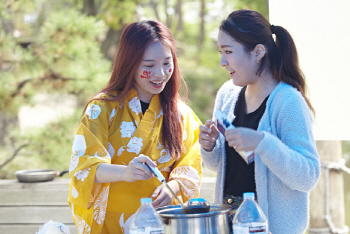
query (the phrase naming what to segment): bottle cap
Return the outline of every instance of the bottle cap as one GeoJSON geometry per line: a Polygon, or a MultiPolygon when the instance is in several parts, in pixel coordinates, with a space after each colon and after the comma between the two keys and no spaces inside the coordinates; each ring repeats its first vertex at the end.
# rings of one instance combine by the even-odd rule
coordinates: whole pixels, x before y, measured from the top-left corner
{"type": "Polygon", "coordinates": [[[141,198],[141,204],[147,203],[151,203],[152,202],[152,198],[141,198]]]}
{"type": "Polygon", "coordinates": [[[247,193],[243,193],[243,198],[246,199],[254,199],[255,197],[255,193],[253,192],[245,192],[247,193]]]}

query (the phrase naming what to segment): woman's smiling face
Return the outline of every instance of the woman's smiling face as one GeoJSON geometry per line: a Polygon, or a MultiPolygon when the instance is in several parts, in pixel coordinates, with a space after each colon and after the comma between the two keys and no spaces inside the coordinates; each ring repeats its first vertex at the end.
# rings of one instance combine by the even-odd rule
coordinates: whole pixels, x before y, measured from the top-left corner
{"type": "Polygon", "coordinates": [[[170,48],[166,47],[166,46],[159,42],[152,42],[146,49],[139,67],[138,68],[135,77],[135,82],[134,86],[137,91],[139,98],[144,102],[149,103],[154,95],[162,92],[167,82],[168,82],[172,75],[174,67],[172,54],[170,48]]]}
{"type": "Polygon", "coordinates": [[[218,40],[217,44],[221,55],[220,66],[224,67],[230,74],[231,79],[232,79],[234,84],[238,86],[245,86],[252,83],[256,80],[256,74],[257,68],[256,59],[254,55],[253,57],[253,52],[247,52],[242,44],[238,42],[224,31],[220,30],[218,36],[218,40]]]}

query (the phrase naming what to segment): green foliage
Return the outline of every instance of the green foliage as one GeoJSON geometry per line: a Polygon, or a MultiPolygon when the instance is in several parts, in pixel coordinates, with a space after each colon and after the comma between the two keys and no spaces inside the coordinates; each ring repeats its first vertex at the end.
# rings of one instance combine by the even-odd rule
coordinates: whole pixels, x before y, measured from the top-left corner
{"type": "Polygon", "coordinates": [[[84,81],[82,82],[69,82],[68,92],[80,93],[90,89],[92,82],[100,87],[106,82],[109,76],[110,62],[105,59],[100,51],[99,45],[96,39],[104,30],[105,26],[102,21],[98,21],[93,17],[87,17],[80,14],[77,10],[71,9],[52,13],[42,27],[38,44],[33,49],[36,53],[44,70],[49,71],[64,78],[71,78],[84,81]]]}
{"type": "Polygon", "coordinates": [[[64,170],[69,168],[72,143],[74,139],[75,132],[78,126],[79,120],[81,113],[81,109],[79,109],[70,117],[63,119],[59,122],[50,124],[44,128],[39,128],[31,129],[30,131],[20,132],[18,128],[12,127],[10,132],[5,139],[8,144],[5,151],[0,151],[0,163],[10,156],[8,152],[13,152],[10,142],[14,142],[18,145],[24,142],[28,142],[30,146],[24,147],[11,163],[7,165],[3,168],[3,175],[6,174],[6,178],[14,178],[14,171],[25,169],[36,169],[34,168],[51,169],[64,170]],[[17,142],[19,138],[21,142],[17,142]]]}
{"type": "Polygon", "coordinates": [[[258,11],[262,14],[268,19],[269,19],[269,13],[268,4],[268,0],[237,0],[239,1],[235,1],[234,4],[235,9],[250,9],[258,11]]]}
{"type": "Polygon", "coordinates": [[[136,0],[110,0],[106,1],[103,1],[99,16],[107,25],[116,30],[127,24],[137,20],[136,10],[137,2],[136,0]]]}
{"type": "Polygon", "coordinates": [[[186,52],[186,56],[181,56],[179,59],[179,63],[184,77],[189,87],[190,91],[189,99],[191,107],[201,120],[203,122],[212,117],[212,113],[215,99],[216,92],[229,77],[227,73],[223,68],[219,66],[220,56],[217,49],[206,47],[209,48],[198,53],[194,46],[187,49],[186,52]]]}
{"type": "Polygon", "coordinates": [[[97,38],[106,28],[102,21],[97,21],[95,18],[82,15],[75,9],[62,10],[51,13],[40,29],[38,37],[33,41],[28,42],[32,44],[26,49],[20,47],[13,36],[0,30],[0,52],[2,76],[7,79],[1,79],[0,98],[0,109],[13,108],[13,104],[17,101],[28,102],[35,89],[61,89],[67,92],[80,94],[84,93],[90,95],[97,92],[109,78],[111,62],[104,58],[100,50],[97,38]],[[18,90],[17,85],[26,79],[30,79],[22,90],[18,90]],[[13,97],[10,95],[19,92],[13,97]]]}

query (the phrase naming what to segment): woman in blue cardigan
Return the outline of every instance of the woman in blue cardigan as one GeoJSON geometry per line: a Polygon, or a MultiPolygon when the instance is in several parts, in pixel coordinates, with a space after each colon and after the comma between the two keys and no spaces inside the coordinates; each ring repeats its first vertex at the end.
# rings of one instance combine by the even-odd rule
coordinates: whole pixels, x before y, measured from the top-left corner
{"type": "Polygon", "coordinates": [[[222,23],[219,31],[217,44],[221,55],[220,65],[228,71],[231,79],[224,84],[217,93],[214,112],[218,109],[224,113],[235,128],[226,131],[223,136],[217,129],[215,116],[200,127],[199,141],[201,145],[201,154],[205,165],[210,169],[217,172],[217,178],[215,192],[215,202],[240,206],[243,192],[255,192],[257,196],[257,201],[268,219],[270,232],[274,234],[299,234],[304,232],[308,224],[309,194],[317,183],[320,172],[320,164],[312,131],[312,115],[313,109],[309,100],[306,96],[306,89],[305,79],[299,67],[296,47],[289,33],[283,27],[271,25],[260,13],[250,10],[239,10],[231,13],[222,23]],[[236,152],[254,152],[254,161],[249,164],[236,152]]]}

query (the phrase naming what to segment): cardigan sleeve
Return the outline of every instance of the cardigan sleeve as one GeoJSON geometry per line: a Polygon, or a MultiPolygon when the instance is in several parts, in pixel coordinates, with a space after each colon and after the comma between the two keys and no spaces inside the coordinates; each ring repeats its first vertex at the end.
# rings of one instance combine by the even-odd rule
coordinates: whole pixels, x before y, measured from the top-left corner
{"type": "Polygon", "coordinates": [[[257,147],[254,152],[258,154],[267,167],[284,183],[292,189],[306,192],[311,190],[317,183],[320,173],[320,164],[312,131],[312,119],[309,108],[300,93],[295,92],[285,98],[280,102],[271,107],[274,110],[270,117],[271,121],[271,132],[277,132],[276,135],[266,131],[264,133],[264,137],[257,147]]]}
{"type": "MultiPolygon", "coordinates": [[[[216,142],[216,144],[212,151],[206,151],[201,145],[200,148],[200,152],[204,165],[214,172],[217,172],[220,161],[223,156],[225,152],[224,147],[225,149],[225,138],[219,132],[219,137],[216,142]]],[[[227,96],[232,94],[232,82],[230,79],[229,81],[224,83],[221,87],[218,92],[215,100],[214,109],[213,113],[218,109],[222,110],[222,108],[227,98],[227,96]]],[[[216,122],[216,118],[213,114],[212,121],[216,122]]]]}

